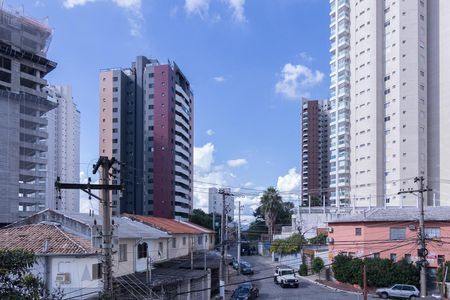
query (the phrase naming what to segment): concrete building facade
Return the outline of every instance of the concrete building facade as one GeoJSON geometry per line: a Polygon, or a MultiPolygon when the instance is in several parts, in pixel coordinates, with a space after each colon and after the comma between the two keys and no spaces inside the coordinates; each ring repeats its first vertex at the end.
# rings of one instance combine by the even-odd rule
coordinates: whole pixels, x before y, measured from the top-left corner
{"type": "Polygon", "coordinates": [[[45,88],[49,100],[57,104],[57,107],[45,114],[48,124],[47,128],[48,136],[47,188],[46,195],[46,208],[71,212],[79,212],[80,206],[80,190],[61,190],[59,194],[55,189],[54,184],[58,177],[64,182],[76,183],[80,181],[80,114],[74,101],[72,95],[72,88],[69,86],[63,86],[51,85],[45,88]]]}
{"type": "MultiPolygon", "coordinates": [[[[448,183],[450,169],[445,166],[450,164],[448,152],[449,133],[444,129],[449,127],[448,113],[449,99],[448,59],[444,53],[449,44],[450,24],[447,20],[450,15],[450,5],[445,1],[397,1],[393,0],[377,1],[331,0],[331,106],[336,115],[331,117],[331,170],[338,159],[337,166],[345,168],[343,177],[336,175],[336,185],[345,184],[350,189],[344,189],[344,197],[354,208],[418,206],[418,197],[412,194],[397,195],[399,191],[418,187],[413,180],[415,176],[424,176],[427,184],[433,191],[428,193],[426,199],[429,205],[450,205],[450,187],[448,183]]],[[[330,188],[335,186],[331,178],[330,188]]]]}
{"type": "Polygon", "coordinates": [[[330,168],[330,204],[339,208],[348,206],[350,202],[350,98],[350,5],[349,0],[330,0],[330,40],[331,44],[330,51],[331,56],[330,65],[330,168]]]}
{"type": "Polygon", "coordinates": [[[43,115],[57,106],[49,100],[43,90],[47,83],[44,77],[56,67],[56,63],[47,59],[46,54],[53,31],[45,24],[24,16],[17,12],[1,8],[0,13],[0,158],[0,188],[2,192],[0,198],[0,224],[7,224],[18,220],[45,208],[46,202],[45,192],[46,188],[47,169],[48,135],[46,129],[48,122],[43,115]]]}
{"type": "Polygon", "coordinates": [[[180,69],[175,63],[160,64],[157,60],[139,56],[131,68],[102,70],[100,74],[100,135],[99,154],[114,157],[122,163],[121,169],[112,180],[113,183],[122,183],[126,186],[123,192],[112,192],[113,214],[130,213],[168,218],[175,218],[187,219],[192,209],[193,127],[193,95],[189,82],[180,69]]]}
{"type": "MultiPolygon", "coordinates": [[[[220,215],[222,215],[223,202],[223,198],[222,194],[218,194],[219,190],[216,188],[209,188],[208,193],[209,213],[214,213],[220,215]]],[[[226,212],[233,220],[234,216],[235,208],[235,202],[234,204],[235,199],[234,196],[226,196],[225,201],[225,206],[226,212]]],[[[232,193],[230,188],[224,188],[223,190],[228,193],[232,193]]]]}
{"type": "Polygon", "coordinates": [[[319,202],[323,205],[323,201],[329,206],[329,164],[330,157],[329,154],[329,107],[328,100],[312,100],[304,98],[302,101],[302,112],[301,110],[302,128],[301,146],[302,152],[301,166],[302,172],[302,204],[305,206],[311,205],[310,201],[314,201],[313,205],[319,202]]]}

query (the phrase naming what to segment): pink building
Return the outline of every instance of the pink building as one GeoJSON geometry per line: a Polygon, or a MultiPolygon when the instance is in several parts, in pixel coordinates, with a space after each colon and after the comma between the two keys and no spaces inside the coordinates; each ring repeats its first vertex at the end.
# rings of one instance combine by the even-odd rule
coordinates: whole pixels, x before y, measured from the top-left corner
{"type": "MultiPolygon", "coordinates": [[[[357,257],[365,256],[387,258],[397,261],[404,258],[413,262],[419,259],[417,254],[419,226],[419,210],[415,208],[398,208],[392,209],[376,208],[368,212],[349,216],[329,222],[329,252],[330,260],[339,253],[343,253],[357,257]]],[[[425,212],[425,233],[427,238],[428,260],[430,268],[435,268],[443,261],[450,259],[450,207],[426,207],[425,212]]]]}

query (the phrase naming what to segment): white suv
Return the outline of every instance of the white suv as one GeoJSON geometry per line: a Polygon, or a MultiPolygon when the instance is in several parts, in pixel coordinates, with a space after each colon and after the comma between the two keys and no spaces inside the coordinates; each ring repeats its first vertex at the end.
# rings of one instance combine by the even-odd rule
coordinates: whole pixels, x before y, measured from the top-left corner
{"type": "Polygon", "coordinates": [[[393,298],[397,298],[414,299],[415,297],[419,297],[420,293],[418,289],[415,286],[411,285],[400,284],[396,284],[389,288],[381,288],[376,290],[376,294],[381,298],[384,299],[393,298]]]}
{"type": "Polygon", "coordinates": [[[298,288],[299,286],[299,282],[297,278],[295,277],[295,273],[293,269],[291,267],[285,266],[280,266],[276,268],[274,275],[274,281],[276,284],[280,284],[283,288],[292,286],[293,287],[298,288]]]}

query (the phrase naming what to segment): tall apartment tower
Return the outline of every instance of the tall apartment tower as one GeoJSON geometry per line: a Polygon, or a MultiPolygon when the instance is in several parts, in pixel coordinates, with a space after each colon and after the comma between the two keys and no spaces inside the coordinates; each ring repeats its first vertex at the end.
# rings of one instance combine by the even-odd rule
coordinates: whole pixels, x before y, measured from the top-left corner
{"type": "MultiPolygon", "coordinates": [[[[450,111],[449,62],[448,53],[450,26],[450,4],[444,0],[429,1],[425,0],[409,1],[386,0],[378,1],[332,0],[331,7],[332,58],[331,62],[332,104],[336,113],[332,121],[338,124],[331,131],[332,163],[335,156],[340,157],[340,144],[352,150],[343,152],[343,165],[347,166],[350,152],[350,181],[351,193],[346,195],[355,207],[393,207],[416,206],[419,200],[415,194],[398,195],[398,191],[418,187],[412,180],[417,176],[424,176],[429,187],[434,189],[426,198],[430,205],[435,198],[437,204],[450,203],[450,188],[446,181],[450,174],[449,135],[448,130],[450,123],[448,116],[450,111]]],[[[337,176],[338,185],[342,178],[337,176]]]]}
{"type": "Polygon", "coordinates": [[[350,202],[350,97],[350,0],[330,0],[330,40],[331,44],[330,51],[331,56],[330,65],[330,162],[330,204],[339,208],[348,206],[350,202]]]}
{"type": "MultiPolygon", "coordinates": [[[[219,190],[216,188],[209,188],[208,194],[209,206],[209,213],[213,213],[217,214],[222,215],[223,203],[223,195],[218,193],[219,190]]],[[[235,199],[234,196],[226,196],[225,201],[225,206],[226,212],[233,220],[235,208],[235,202],[234,204],[235,199]]],[[[223,190],[228,193],[232,193],[230,188],[224,188],[223,190]]]]}
{"type": "Polygon", "coordinates": [[[47,83],[44,76],[56,67],[56,63],[45,58],[52,34],[52,30],[45,24],[2,7],[0,11],[0,174],[0,226],[26,217],[45,208],[46,200],[45,196],[47,171],[48,134],[46,130],[48,121],[44,117],[45,113],[57,106],[49,100],[43,90],[47,83]]]}
{"type": "Polygon", "coordinates": [[[45,88],[47,99],[58,105],[57,107],[45,114],[48,124],[47,130],[48,134],[48,152],[47,175],[46,208],[70,212],[79,212],[80,206],[80,190],[62,190],[58,194],[55,189],[54,184],[58,176],[62,182],[71,182],[76,183],[80,181],[80,114],[73,100],[71,86],[63,85],[51,85],[45,88]]]}
{"type": "Polygon", "coordinates": [[[328,100],[310,100],[303,97],[301,114],[302,124],[302,138],[301,136],[302,150],[302,202],[303,206],[311,205],[310,201],[314,201],[316,205],[318,200],[323,206],[323,201],[329,206],[329,162],[330,158],[329,153],[329,111],[329,104],[328,100]]]}
{"type": "Polygon", "coordinates": [[[192,189],[193,167],[193,94],[189,82],[180,69],[175,63],[160,64],[157,60],[138,56],[131,68],[102,70],[100,74],[100,155],[114,157],[122,163],[119,173],[114,174],[113,183],[122,183],[126,186],[124,192],[111,192],[114,215],[124,212],[168,218],[176,218],[187,219],[191,212],[193,195],[192,189]]]}

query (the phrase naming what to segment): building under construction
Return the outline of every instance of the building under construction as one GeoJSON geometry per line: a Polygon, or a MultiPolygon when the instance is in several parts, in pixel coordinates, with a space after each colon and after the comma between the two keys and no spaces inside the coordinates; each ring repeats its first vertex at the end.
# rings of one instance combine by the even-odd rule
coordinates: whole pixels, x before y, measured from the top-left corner
{"type": "Polygon", "coordinates": [[[44,23],[25,16],[20,12],[0,7],[0,14],[0,179],[0,225],[10,223],[30,215],[37,211],[45,208],[45,199],[47,160],[47,142],[48,134],[46,130],[47,122],[43,115],[57,105],[53,102],[49,101],[42,89],[48,84],[44,77],[56,67],[56,63],[47,59],[46,54],[52,35],[52,30],[44,23]]]}

